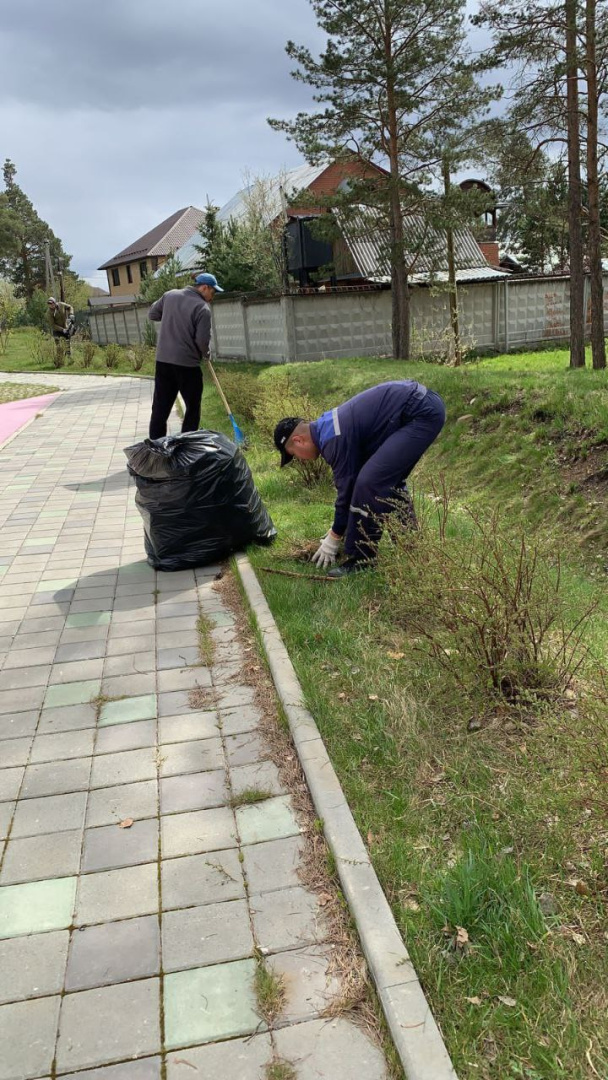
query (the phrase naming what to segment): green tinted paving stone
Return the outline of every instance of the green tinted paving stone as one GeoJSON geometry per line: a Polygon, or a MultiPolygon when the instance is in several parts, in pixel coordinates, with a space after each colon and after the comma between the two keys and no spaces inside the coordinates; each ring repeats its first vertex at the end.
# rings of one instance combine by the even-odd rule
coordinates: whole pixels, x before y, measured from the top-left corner
{"type": "Polygon", "coordinates": [[[89,702],[99,695],[101,687],[101,679],[83,681],[50,686],[47,691],[44,702],[44,707],[47,708],[85,704],[89,702]]]}
{"type": "Polygon", "coordinates": [[[58,538],[57,536],[47,536],[45,537],[37,537],[33,539],[24,540],[23,547],[38,546],[55,544],[58,538]]]}
{"type": "Polygon", "coordinates": [[[99,721],[99,726],[105,726],[128,723],[142,720],[155,719],[157,714],[157,701],[155,693],[146,695],[107,702],[102,708],[99,721]]]}
{"type": "Polygon", "coordinates": [[[248,845],[280,839],[300,834],[300,828],[295,818],[291,805],[291,800],[289,795],[271,799],[256,805],[238,807],[236,811],[237,825],[242,844],[248,845]]]}
{"type": "Polygon", "coordinates": [[[36,588],[36,592],[52,591],[56,591],[71,588],[75,588],[75,578],[66,578],[64,579],[44,580],[39,583],[36,588]]]}
{"type": "Polygon", "coordinates": [[[4,575],[7,571],[8,571],[9,567],[8,565],[4,565],[0,566],[0,576],[4,575]]]}
{"type": "Polygon", "coordinates": [[[0,890],[0,938],[7,938],[46,931],[68,928],[72,924],[77,879],[72,877],[2,887],[0,890]]]}
{"type": "Polygon", "coordinates": [[[256,1011],[256,1000],[254,988],[255,960],[245,960],[165,975],[164,983],[166,1047],[171,1049],[192,1044],[211,1042],[265,1030],[265,1026],[256,1011]]]}
{"type": "Polygon", "coordinates": [[[107,609],[93,612],[80,613],[68,615],[66,619],[66,628],[77,628],[109,624],[111,617],[111,610],[107,609]]]}

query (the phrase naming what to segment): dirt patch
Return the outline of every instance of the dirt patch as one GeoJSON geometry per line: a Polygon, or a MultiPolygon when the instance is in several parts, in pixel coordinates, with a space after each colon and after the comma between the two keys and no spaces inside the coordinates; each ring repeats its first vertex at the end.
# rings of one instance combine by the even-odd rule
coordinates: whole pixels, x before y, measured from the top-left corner
{"type": "Polygon", "coordinates": [[[581,490],[592,491],[595,497],[608,497],[608,442],[602,442],[586,450],[584,456],[572,457],[571,451],[557,452],[557,458],[561,474],[566,484],[571,488],[575,486],[581,490]]]}

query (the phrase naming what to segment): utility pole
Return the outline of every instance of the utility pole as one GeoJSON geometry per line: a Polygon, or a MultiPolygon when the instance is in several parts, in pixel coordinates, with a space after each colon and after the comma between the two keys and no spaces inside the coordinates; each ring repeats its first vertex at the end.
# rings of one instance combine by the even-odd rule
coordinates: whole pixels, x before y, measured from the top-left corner
{"type": "Polygon", "coordinates": [[[51,258],[50,253],[50,241],[46,240],[44,243],[45,255],[45,280],[46,290],[49,295],[55,294],[55,284],[51,258]]]}

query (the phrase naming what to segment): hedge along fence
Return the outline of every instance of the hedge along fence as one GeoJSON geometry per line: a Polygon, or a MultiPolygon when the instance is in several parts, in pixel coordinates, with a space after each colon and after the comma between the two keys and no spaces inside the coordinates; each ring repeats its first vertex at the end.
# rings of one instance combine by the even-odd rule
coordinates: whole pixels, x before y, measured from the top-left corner
{"type": "MultiPolygon", "coordinates": [[[[217,358],[279,363],[356,356],[391,355],[391,289],[354,289],[290,295],[261,300],[217,298],[212,306],[213,352],[217,358]]],[[[569,277],[515,278],[459,286],[460,325],[463,344],[470,349],[501,352],[549,341],[564,343],[569,339],[569,277]]],[[[449,297],[444,287],[413,286],[411,292],[412,356],[448,356],[450,344],[449,297]]],[[[149,340],[152,326],[147,319],[149,305],[143,304],[91,308],[90,321],[92,339],[102,345],[114,342],[127,345],[149,340]]],[[[605,323],[608,330],[608,277],[605,281],[605,323]]],[[[589,284],[586,280],[587,331],[590,327],[589,284]]]]}

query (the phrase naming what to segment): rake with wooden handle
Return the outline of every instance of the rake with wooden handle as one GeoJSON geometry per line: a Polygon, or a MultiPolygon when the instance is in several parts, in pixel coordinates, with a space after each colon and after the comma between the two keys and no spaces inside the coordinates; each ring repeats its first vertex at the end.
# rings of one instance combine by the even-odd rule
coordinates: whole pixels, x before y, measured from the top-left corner
{"type": "Polygon", "coordinates": [[[207,359],[209,370],[217,390],[230,420],[234,434],[235,442],[240,446],[246,445],[246,438],[236,421],[228,403],[210,359],[207,359]]]}

